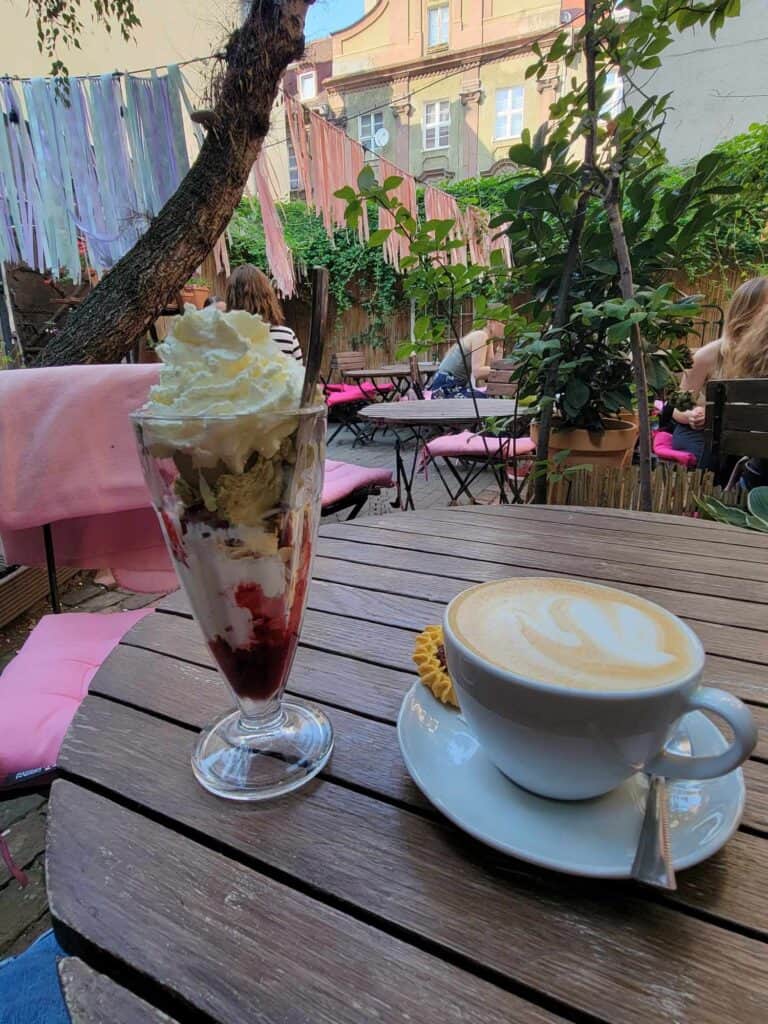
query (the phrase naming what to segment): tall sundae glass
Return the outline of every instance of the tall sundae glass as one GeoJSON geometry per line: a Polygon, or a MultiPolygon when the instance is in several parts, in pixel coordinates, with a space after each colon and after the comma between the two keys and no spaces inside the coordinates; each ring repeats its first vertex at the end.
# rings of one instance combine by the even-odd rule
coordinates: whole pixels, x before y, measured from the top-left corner
{"type": "Polygon", "coordinates": [[[157,351],[163,364],[146,406],[132,415],[144,473],[177,574],[212,655],[235,698],[237,709],[222,716],[201,733],[192,758],[193,771],[202,785],[218,795],[238,800],[259,800],[290,792],[317,774],[330,757],[334,737],[328,719],[317,707],[283,696],[297,645],[306,601],[321,504],[326,423],[324,403],[300,407],[304,368],[278,349],[261,319],[244,312],[194,311],[189,307],[157,351]]]}

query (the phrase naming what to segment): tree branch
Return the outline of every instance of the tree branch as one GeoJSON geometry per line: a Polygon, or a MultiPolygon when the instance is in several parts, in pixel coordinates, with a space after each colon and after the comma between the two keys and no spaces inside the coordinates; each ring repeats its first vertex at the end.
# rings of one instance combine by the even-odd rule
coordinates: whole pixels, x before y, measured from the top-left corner
{"type": "Polygon", "coordinates": [[[244,24],[231,35],[225,50],[226,66],[201,152],[186,177],[136,245],[118,262],[68,320],[62,332],[50,342],[39,358],[38,365],[115,362],[126,355],[215,245],[230,220],[269,128],[271,111],[283,71],[290,62],[300,56],[304,48],[304,22],[308,8],[315,0],[253,0],[244,24]]]}

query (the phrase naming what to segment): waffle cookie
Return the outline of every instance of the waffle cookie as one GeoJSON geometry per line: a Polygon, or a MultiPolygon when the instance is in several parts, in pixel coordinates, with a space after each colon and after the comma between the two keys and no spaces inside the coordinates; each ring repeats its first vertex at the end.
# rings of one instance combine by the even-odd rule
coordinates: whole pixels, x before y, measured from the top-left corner
{"type": "Polygon", "coordinates": [[[414,646],[413,657],[422,683],[430,689],[434,696],[443,703],[458,708],[459,706],[455,690],[447,669],[445,655],[443,629],[437,624],[425,628],[417,637],[414,646]]]}

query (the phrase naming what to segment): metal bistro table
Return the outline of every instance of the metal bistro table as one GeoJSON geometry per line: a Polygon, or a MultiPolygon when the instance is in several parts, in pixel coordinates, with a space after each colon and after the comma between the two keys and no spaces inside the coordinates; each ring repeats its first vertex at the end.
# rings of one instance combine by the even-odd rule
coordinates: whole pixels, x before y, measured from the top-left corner
{"type": "Polygon", "coordinates": [[[289,690],[321,703],[333,722],[337,746],[326,770],[313,784],[278,802],[247,806],[217,799],[193,779],[189,757],[199,729],[231,701],[181,595],[174,595],[130,631],[98,673],[65,739],[49,808],[47,879],[56,932],[67,951],[180,1021],[274,1024],[406,1024],[596,1024],[759,1024],[768,1004],[768,886],[768,540],[744,530],[678,518],[603,510],[510,506],[403,513],[322,527],[308,609],[289,690]],[[747,802],[742,827],[713,859],[679,874],[677,892],[668,894],[624,882],[587,880],[549,872],[496,852],[455,828],[422,797],[403,767],[394,724],[402,698],[414,680],[411,652],[417,631],[440,620],[445,602],[475,581],[555,572],[604,581],[655,600],[691,623],[709,652],[705,678],[749,700],[760,727],[760,745],[745,767],[747,802]]]}
{"type": "Polygon", "coordinates": [[[358,416],[378,427],[408,427],[413,433],[416,442],[412,463],[408,467],[402,453],[402,442],[395,429],[395,448],[397,491],[397,506],[403,510],[415,510],[412,491],[421,447],[426,437],[432,432],[441,433],[452,428],[479,429],[482,422],[494,418],[509,418],[532,414],[531,410],[521,406],[513,399],[478,398],[477,407],[471,398],[454,399],[429,399],[369,405],[358,412],[358,416]]]}
{"type": "MultiPolygon", "coordinates": [[[[407,392],[411,379],[411,371],[408,363],[398,363],[385,365],[371,369],[353,370],[344,371],[343,377],[357,383],[364,380],[370,380],[380,397],[387,402],[395,401],[407,392]],[[376,381],[385,380],[392,384],[391,388],[381,387],[376,381]]],[[[419,369],[424,379],[427,384],[437,371],[439,363],[426,361],[418,363],[419,369]]]]}

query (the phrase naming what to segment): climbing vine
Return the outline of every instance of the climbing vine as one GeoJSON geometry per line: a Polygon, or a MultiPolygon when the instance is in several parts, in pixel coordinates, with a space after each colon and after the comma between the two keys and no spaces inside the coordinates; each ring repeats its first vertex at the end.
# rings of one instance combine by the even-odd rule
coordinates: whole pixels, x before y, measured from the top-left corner
{"type": "MultiPolygon", "coordinates": [[[[292,252],[301,283],[302,293],[307,287],[307,268],[316,265],[327,266],[329,273],[329,290],[339,315],[358,303],[369,316],[369,328],[355,340],[359,344],[377,345],[385,332],[386,319],[405,304],[398,274],[383,258],[380,250],[360,243],[356,233],[338,229],[330,239],[327,235],[321,219],[302,202],[294,201],[278,205],[283,219],[286,241],[292,252]]],[[[258,201],[246,198],[239,205],[230,226],[232,265],[251,262],[267,271],[265,240],[258,201]]]]}

